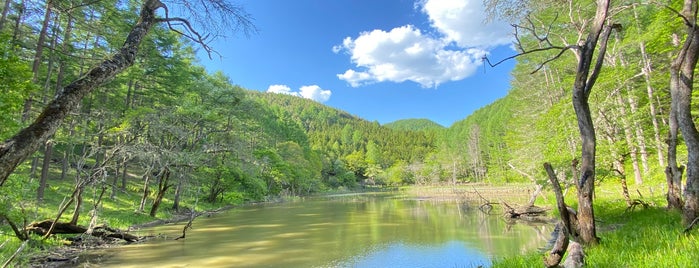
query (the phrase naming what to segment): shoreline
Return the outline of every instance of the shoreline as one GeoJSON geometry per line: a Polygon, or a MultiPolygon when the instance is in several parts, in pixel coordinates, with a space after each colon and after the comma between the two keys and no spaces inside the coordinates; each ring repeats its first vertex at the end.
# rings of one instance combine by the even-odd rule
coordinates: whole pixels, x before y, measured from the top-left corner
{"type": "MultiPolygon", "coordinates": [[[[523,185],[501,185],[475,184],[462,184],[460,185],[447,185],[413,186],[397,188],[391,191],[421,200],[448,201],[483,202],[485,198],[501,202],[510,202],[517,205],[520,200],[525,203],[529,196],[529,191],[533,186],[523,185]]],[[[82,234],[75,236],[81,238],[74,240],[69,244],[42,251],[28,261],[29,267],[43,268],[66,267],[73,267],[78,264],[82,267],[93,267],[85,264],[85,256],[92,254],[91,259],[109,258],[105,255],[95,254],[99,250],[114,248],[126,245],[146,242],[159,236],[145,236],[135,242],[127,242],[120,240],[111,240],[107,241],[101,238],[82,234]]],[[[192,213],[177,213],[166,219],[158,219],[148,222],[130,225],[124,232],[136,231],[140,229],[186,222],[191,219],[192,213]]],[[[251,202],[238,205],[229,205],[206,211],[196,212],[193,220],[201,216],[209,216],[226,212],[238,207],[258,204],[286,202],[283,198],[268,202],[251,202]]],[[[363,194],[371,191],[364,190],[342,193],[345,194],[363,194]]],[[[321,197],[327,194],[320,194],[321,197]]]]}

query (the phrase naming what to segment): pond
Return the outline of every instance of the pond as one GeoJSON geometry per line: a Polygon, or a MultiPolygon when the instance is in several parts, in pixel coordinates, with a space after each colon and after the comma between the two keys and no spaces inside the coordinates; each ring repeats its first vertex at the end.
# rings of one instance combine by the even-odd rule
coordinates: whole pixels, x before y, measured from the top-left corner
{"type": "MultiPolygon", "coordinates": [[[[552,229],[551,225],[508,224],[500,215],[488,215],[481,212],[477,205],[453,201],[422,200],[389,194],[355,194],[340,196],[308,198],[302,201],[244,206],[214,216],[196,218],[185,239],[173,240],[182,233],[184,223],[139,230],[138,235],[160,234],[165,238],[129,245],[100,252],[99,267],[481,267],[489,267],[492,259],[537,250],[545,245],[552,229]]],[[[88,258],[94,265],[96,258],[88,258]]]]}

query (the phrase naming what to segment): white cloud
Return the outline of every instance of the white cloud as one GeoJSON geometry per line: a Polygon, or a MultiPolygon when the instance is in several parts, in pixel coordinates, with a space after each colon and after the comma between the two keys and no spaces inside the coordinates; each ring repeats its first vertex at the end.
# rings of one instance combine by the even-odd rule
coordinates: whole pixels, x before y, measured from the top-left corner
{"type": "Polygon", "coordinates": [[[341,45],[332,47],[334,53],[347,52],[357,69],[349,69],[336,76],[354,87],[368,84],[387,81],[396,82],[412,81],[424,87],[435,87],[444,82],[460,80],[472,75],[482,63],[482,57],[488,54],[487,48],[509,43],[511,39],[509,26],[500,24],[484,24],[484,13],[481,0],[427,0],[419,3],[423,12],[428,15],[432,27],[444,36],[439,38],[423,34],[421,30],[411,25],[394,28],[390,31],[376,30],[360,33],[357,38],[346,37],[341,45]]]}
{"type": "Polygon", "coordinates": [[[267,90],[267,92],[276,93],[294,95],[298,95],[293,92],[291,92],[291,88],[285,85],[282,85],[277,84],[273,85],[270,85],[267,90]]]}
{"type": "Polygon", "coordinates": [[[483,48],[494,47],[500,45],[510,44],[512,40],[512,30],[511,26],[504,22],[494,21],[490,23],[485,23],[486,15],[482,0],[427,0],[422,3],[422,12],[428,15],[431,22],[432,27],[438,30],[445,35],[445,40],[454,42],[460,47],[478,47],[483,48]]]}
{"type": "Polygon", "coordinates": [[[300,95],[305,98],[314,100],[318,102],[324,102],[328,101],[331,95],[331,91],[329,90],[324,90],[318,86],[316,85],[311,85],[309,86],[302,86],[300,89],[300,95]]]}
{"type": "Polygon", "coordinates": [[[290,87],[286,85],[275,84],[268,87],[267,92],[273,93],[284,94],[310,99],[319,102],[324,102],[328,101],[332,93],[330,90],[323,90],[320,86],[316,85],[302,86],[298,92],[292,91],[290,87]]]}

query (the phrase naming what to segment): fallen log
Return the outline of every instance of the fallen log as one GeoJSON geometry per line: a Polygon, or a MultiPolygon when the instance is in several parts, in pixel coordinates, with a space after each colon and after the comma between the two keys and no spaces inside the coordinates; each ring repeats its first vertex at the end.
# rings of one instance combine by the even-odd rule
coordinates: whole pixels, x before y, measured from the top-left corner
{"type": "Polygon", "coordinates": [[[38,222],[34,222],[26,226],[25,229],[29,232],[42,236],[46,236],[53,223],[54,227],[50,234],[88,234],[96,237],[120,239],[129,242],[134,242],[138,241],[142,238],[104,225],[95,226],[90,234],[88,232],[88,228],[74,224],[65,222],[57,222],[54,224],[53,220],[45,220],[38,222]]]}
{"type": "Polygon", "coordinates": [[[539,219],[546,216],[547,212],[550,209],[534,206],[535,205],[519,207],[515,208],[511,206],[504,202],[502,203],[505,208],[505,217],[511,219],[534,220],[539,219]]]}
{"type": "Polygon", "coordinates": [[[569,245],[567,250],[568,254],[563,264],[563,268],[579,268],[585,266],[585,256],[582,245],[572,240],[569,245]]]}

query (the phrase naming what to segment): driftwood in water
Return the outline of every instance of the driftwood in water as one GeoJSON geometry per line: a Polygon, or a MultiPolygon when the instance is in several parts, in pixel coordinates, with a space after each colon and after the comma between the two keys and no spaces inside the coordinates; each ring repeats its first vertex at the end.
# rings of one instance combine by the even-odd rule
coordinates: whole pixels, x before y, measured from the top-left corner
{"type": "Polygon", "coordinates": [[[141,239],[141,238],[104,225],[97,226],[93,228],[91,233],[87,233],[88,228],[74,224],[63,222],[56,222],[54,225],[52,220],[43,220],[45,221],[31,223],[26,228],[27,231],[43,236],[46,236],[53,223],[53,229],[50,234],[89,234],[96,237],[120,239],[129,242],[135,242],[141,239]]]}
{"type": "Polygon", "coordinates": [[[505,208],[505,217],[512,219],[519,219],[532,221],[536,221],[546,216],[548,209],[539,207],[532,205],[515,208],[511,206],[504,202],[502,203],[505,208]]]}
{"type": "Polygon", "coordinates": [[[175,238],[175,240],[184,239],[186,236],[186,232],[188,229],[192,229],[193,220],[198,216],[202,214],[196,214],[193,208],[190,212],[190,218],[187,224],[183,227],[182,234],[180,237],[175,238]]]}

